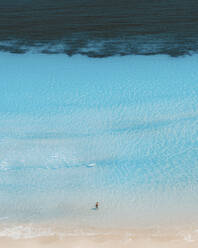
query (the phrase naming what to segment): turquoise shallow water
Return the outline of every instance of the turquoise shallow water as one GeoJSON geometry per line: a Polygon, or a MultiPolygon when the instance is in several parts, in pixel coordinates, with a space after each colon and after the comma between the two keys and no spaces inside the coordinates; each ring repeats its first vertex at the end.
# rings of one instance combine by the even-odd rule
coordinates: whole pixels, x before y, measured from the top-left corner
{"type": "Polygon", "coordinates": [[[164,56],[133,56],[92,59],[81,56],[68,57],[64,55],[42,55],[32,54],[18,55],[1,53],[0,58],[0,159],[0,217],[2,223],[35,222],[62,221],[67,225],[80,225],[128,227],[140,225],[146,226],[198,224],[197,212],[198,194],[198,148],[197,137],[198,127],[197,123],[198,85],[198,55],[175,58],[164,56]],[[96,201],[100,203],[99,212],[92,209],[96,201]]]}

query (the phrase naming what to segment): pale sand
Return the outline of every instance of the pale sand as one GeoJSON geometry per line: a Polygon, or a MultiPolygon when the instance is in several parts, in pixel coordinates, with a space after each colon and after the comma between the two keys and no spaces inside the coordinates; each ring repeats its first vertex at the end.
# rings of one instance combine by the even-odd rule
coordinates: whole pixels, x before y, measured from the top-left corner
{"type": "Polygon", "coordinates": [[[198,243],[177,242],[163,241],[140,240],[129,241],[123,242],[125,241],[115,240],[104,240],[96,241],[89,239],[67,239],[59,240],[55,238],[30,239],[26,240],[15,240],[3,238],[1,238],[0,241],[0,247],[5,248],[64,248],[62,247],[69,248],[124,248],[196,248],[198,247],[198,243]]]}
{"type": "Polygon", "coordinates": [[[149,237],[145,232],[145,237],[142,235],[134,237],[129,233],[120,231],[120,233],[104,234],[98,234],[89,236],[85,235],[60,237],[56,235],[51,236],[47,237],[42,237],[36,238],[24,239],[0,238],[0,247],[5,248],[198,248],[198,240],[184,240],[184,238],[179,238],[174,235],[157,236],[149,237]]]}

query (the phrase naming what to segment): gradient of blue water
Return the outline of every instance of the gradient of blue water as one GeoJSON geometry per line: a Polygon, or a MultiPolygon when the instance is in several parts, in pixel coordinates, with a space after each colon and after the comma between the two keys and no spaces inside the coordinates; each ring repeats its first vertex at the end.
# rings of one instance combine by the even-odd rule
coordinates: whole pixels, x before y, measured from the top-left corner
{"type": "Polygon", "coordinates": [[[62,218],[69,223],[96,223],[132,225],[136,223],[148,224],[159,223],[198,222],[197,215],[198,172],[197,137],[198,127],[197,123],[198,85],[198,55],[175,58],[164,56],[133,56],[92,59],[80,56],[68,57],[64,55],[13,55],[1,53],[0,58],[0,198],[1,203],[0,217],[6,217],[11,221],[17,220],[30,221],[62,218]],[[101,202],[101,208],[97,215],[91,209],[96,201],[101,202]]]}

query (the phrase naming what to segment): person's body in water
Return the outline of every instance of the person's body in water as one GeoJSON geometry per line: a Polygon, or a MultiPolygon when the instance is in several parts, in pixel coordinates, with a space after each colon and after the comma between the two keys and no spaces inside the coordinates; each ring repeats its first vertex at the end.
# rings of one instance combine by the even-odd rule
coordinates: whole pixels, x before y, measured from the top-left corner
{"type": "Polygon", "coordinates": [[[99,202],[96,202],[95,207],[97,210],[99,207],[99,202]]]}

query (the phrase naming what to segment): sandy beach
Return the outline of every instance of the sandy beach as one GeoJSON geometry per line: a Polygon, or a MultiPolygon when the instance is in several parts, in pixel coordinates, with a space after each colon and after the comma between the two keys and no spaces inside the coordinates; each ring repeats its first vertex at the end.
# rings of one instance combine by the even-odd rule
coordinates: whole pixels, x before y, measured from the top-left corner
{"type": "Polygon", "coordinates": [[[198,248],[198,242],[177,241],[165,239],[133,239],[131,240],[127,238],[120,239],[120,237],[94,237],[84,238],[82,237],[64,238],[60,240],[58,237],[54,236],[55,237],[49,237],[29,239],[13,240],[15,239],[1,238],[0,243],[1,247],[8,248],[27,248],[25,247],[34,248],[43,248],[47,247],[52,248],[63,248],[61,247],[70,248],[115,248],[127,248],[131,247],[136,248],[198,248]]]}
{"type": "Polygon", "coordinates": [[[92,231],[88,230],[87,231],[83,230],[76,232],[73,230],[69,230],[62,232],[58,232],[50,235],[34,237],[35,238],[28,238],[22,235],[21,237],[10,237],[6,236],[0,238],[0,246],[6,248],[10,248],[14,247],[19,248],[43,248],[47,247],[52,248],[81,248],[127,248],[131,247],[136,248],[198,248],[198,236],[197,231],[188,230],[180,232],[173,230],[168,230],[164,231],[148,230],[128,230],[102,229],[98,230],[94,229],[92,231]]]}

